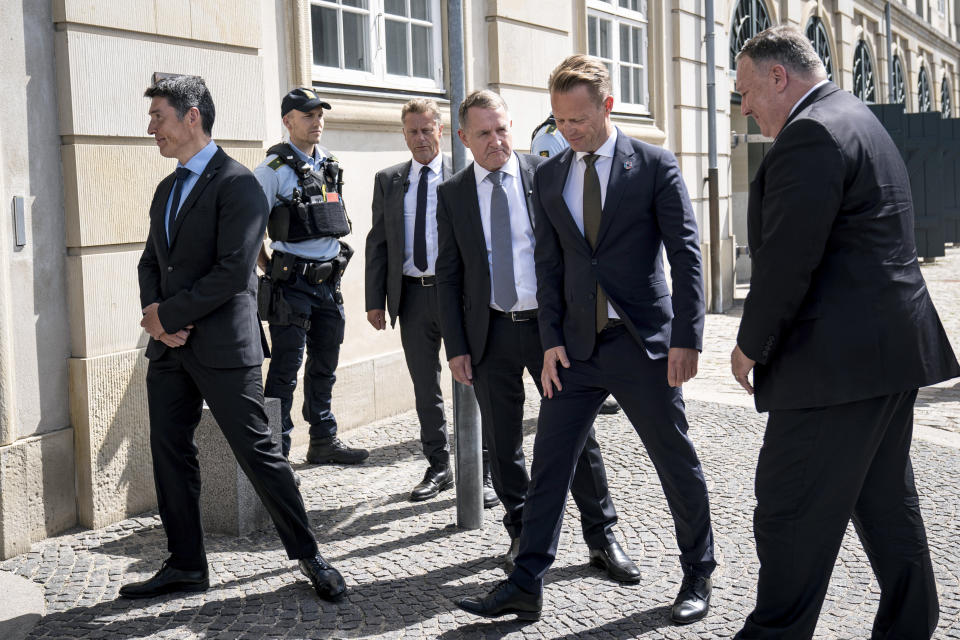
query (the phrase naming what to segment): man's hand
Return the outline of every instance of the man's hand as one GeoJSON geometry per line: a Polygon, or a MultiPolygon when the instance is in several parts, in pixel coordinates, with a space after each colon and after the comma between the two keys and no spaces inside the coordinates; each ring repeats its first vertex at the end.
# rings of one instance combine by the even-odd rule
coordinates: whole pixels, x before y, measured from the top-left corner
{"type": "Polygon", "coordinates": [[[377,330],[385,330],[386,326],[385,309],[373,309],[368,311],[367,312],[367,321],[377,330]]]}
{"type": "Polygon", "coordinates": [[[691,348],[671,347],[668,353],[668,384],[672,387],[680,387],[686,382],[696,376],[697,372],[699,352],[695,349],[691,348]]]}
{"type": "Polygon", "coordinates": [[[159,304],[155,302],[142,309],[143,317],[140,324],[152,338],[159,340],[161,335],[165,334],[165,330],[160,321],[158,315],[159,304]]]}
{"type": "Polygon", "coordinates": [[[152,338],[160,341],[170,347],[174,348],[182,346],[186,343],[193,325],[189,325],[173,334],[168,334],[163,327],[159,320],[158,313],[159,303],[153,303],[142,309],[143,317],[140,324],[152,338]]]}
{"type": "Polygon", "coordinates": [[[159,340],[169,347],[176,348],[183,346],[186,342],[193,325],[188,325],[188,326],[174,334],[162,333],[157,339],[159,340]]]}
{"type": "Polygon", "coordinates": [[[266,241],[262,242],[258,253],[257,260],[257,266],[265,275],[266,273],[270,258],[266,250],[266,241]]]}
{"type": "Polygon", "coordinates": [[[732,352],[731,357],[731,369],[734,377],[741,386],[746,390],[748,394],[753,395],[754,389],[749,380],[748,374],[755,367],[755,361],[746,356],[737,344],[732,352]]]}
{"type": "Polygon", "coordinates": [[[463,355],[457,356],[450,359],[448,364],[453,376],[456,381],[468,386],[472,386],[472,372],[471,357],[468,353],[463,355]]]}
{"type": "Polygon", "coordinates": [[[557,367],[557,361],[565,368],[570,368],[570,363],[564,346],[556,346],[544,352],[544,358],[543,369],[541,375],[541,380],[544,396],[552,400],[554,393],[553,389],[555,385],[557,393],[562,390],[557,367]]]}

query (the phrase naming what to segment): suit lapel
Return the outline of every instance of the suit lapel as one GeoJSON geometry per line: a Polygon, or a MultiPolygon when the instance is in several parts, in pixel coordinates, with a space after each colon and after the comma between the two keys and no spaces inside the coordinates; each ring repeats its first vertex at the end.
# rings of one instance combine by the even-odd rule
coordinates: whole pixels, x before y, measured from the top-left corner
{"type": "Polygon", "coordinates": [[[404,248],[405,238],[405,227],[403,218],[404,214],[404,202],[406,190],[412,186],[407,182],[412,161],[408,161],[402,165],[400,169],[391,177],[390,188],[385,215],[389,216],[393,225],[397,230],[400,240],[400,246],[404,248]]]}
{"type": "Polygon", "coordinates": [[[627,137],[617,130],[616,144],[602,212],[600,226],[597,237],[597,247],[601,244],[606,232],[609,228],[616,213],[626,185],[631,178],[639,171],[641,167],[635,166],[636,158],[635,152],[627,137]]]}
{"type": "Polygon", "coordinates": [[[463,213],[466,219],[466,223],[476,239],[473,243],[482,254],[484,261],[487,261],[487,246],[482,223],[476,179],[476,174],[472,162],[467,171],[463,172],[461,187],[462,201],[466,203],[466,207],[463,213]]]}
{"type": "Polygon", "coordinates": [[[172,189],[175,181],[175,174],[171,172],[158,186],[157,191],[157,195],[151,207],[150,214],[151,234],[158,238],[157,248],[166,255],[169,250],[166,233],[165,219],[166,204],[170,198],[172,189]]]}
{"type": "Polygon", "coordinates": [[[226,156],[222,149],[218,147],[217,151],[204,169],[196,183],[181,206],[175,220],[172,234],[170,240],[170,248],[172,249],[178,235],[179,231],[188,215],[207,186],[217,174],[226,156]]]}
{"type": "Polygon", "coordinates": [[[536,167],[528,163],[523,156],[518,154],[519,168],[519,173],[528,215],[532,229],[535,227],[534,211],[532,198],[533,190],[533,181],[536,167]]]}
{"type": "Polygon", "coordinates": [[[551,218],[566,227],[567,232],[578,238],[589,251],[589,246],[583,234],[578,227],[565,201],[563,194],[566,182],[569,176],[571,165],[575,158],[575,153],[571,148],[567,148],[552,167],[553,174],[540,183],[546,185],[546,197],[541,199],[545,208],[559,210],[559,215],[551,218]]]}

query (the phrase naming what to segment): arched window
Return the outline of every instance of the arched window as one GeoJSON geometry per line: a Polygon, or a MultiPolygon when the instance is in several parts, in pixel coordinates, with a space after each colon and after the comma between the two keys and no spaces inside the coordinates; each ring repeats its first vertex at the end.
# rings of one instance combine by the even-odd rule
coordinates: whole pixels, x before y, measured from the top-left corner
{"type": "Polygon", "coordinates": [[[891,81],[891,85],[893,89],[893,103],[906,105],[906,93],[903,69],[899,56],[895,55],[893,59],[893,67],[891,81]]]}
{"type": "Polygon", "coordinates": [[[949,84],[946,75],[942,78],[941,89],[941,112],[943,118],[952,118],[952,103],[949,84]]]}
{"type": "Polygon", "coordinates": [[[865,41],[861,39],[858,43],[855,50],[853,66],[853,93],[862,101],[866,103],[874,103],[876,100],[876,91],[872,60],[867,46],[865,41]]]}
{"type": "Polygon", "coordinates": [[[758,33],[771,26],[769,14],[762,0],[738,0],[731,23],[730,36],[730,70],[736,70],[736,57],[746,42],[758,33]]]}
{"type": "Polygon", "coordinates": [[[813,16],[808,23],[806,30],[806,35],[824,65],[828,79],[833,81],[832,64],[832,56],[830,51],[826,28],[821,19],[817,16],[813,16]]]}
{"type": "Polygon", "coordinates": [[[932,100],[930,86],[927,73],[924,67],[921,67],[918,76],[918,112],[927,112],[932,111],[932,100]]]}

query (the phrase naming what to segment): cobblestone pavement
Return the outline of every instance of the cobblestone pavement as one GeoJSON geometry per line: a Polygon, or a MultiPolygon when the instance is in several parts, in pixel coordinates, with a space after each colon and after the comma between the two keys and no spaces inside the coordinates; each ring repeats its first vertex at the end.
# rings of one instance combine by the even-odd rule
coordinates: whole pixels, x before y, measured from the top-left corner
{"type": "MultiPolygon", "coordinates": [[[[569,507],[555,567],[548,573],[543,620],[536,623],[480,622],[454,608],[450,599],[484,591],[504,577],[497,560],[508,545],[499,507],[486,512],[482,531],[457,530],[453,490],[425,503],[407,503],[407,493],[424,472],[413,412],[350,431],[350,442],[371,448],[370,460],[360,467],[299,466],[305,502],[325,556],[345,574],[351,592],[337,605],[320,602],[288,561],[272,528],[239,539],[215,535],[207,536],[212,585],[207,593],[142,601],[116,600],[117,590],[124,581],[149,576],[165,557],[165,539],[157,516],[149,514],[94,531],[75,531],[34,545],[31,552],[1,563],[0,568],[42,584],[48,609],[31,638],[558,638],[666,638],[671,639],[730,638],[753,605],[757,566],[751,527],[754,467],[765,423],[726,372],[738,320],[735,314],[708,317],[706,347],[698,379],[685,390],[691,430],[708,478],[719,563],[711,615],[690,627],[671,626],[667,612],[681,580],[672,525],[656,474],[635,433],[622,415],[600,417],[597,424],[615,504],[619,513],[618,538],[643,572],[643,582],[629,587],[608,581],[601,572],[588,566],[575,506],[569,507]]],[[[960,448],[915,439],[913,457],[940,595],[941,613],[937,639],[960,637],[960,448]]],[[[837,561],[816,638],[867,638],[879,588],[851,527],[837,561]]],[[[947,258],[923,269],[954,344],[960,346],[960,249],[950,249],[947,258]]],[[[960,432],[960,388],[956,381],[923,391],[917,409],[918,421],[941,430],[960,432]]],[[[536,390],[528,384],[527,451],[529,456],[536,406],[536,390]]]]}

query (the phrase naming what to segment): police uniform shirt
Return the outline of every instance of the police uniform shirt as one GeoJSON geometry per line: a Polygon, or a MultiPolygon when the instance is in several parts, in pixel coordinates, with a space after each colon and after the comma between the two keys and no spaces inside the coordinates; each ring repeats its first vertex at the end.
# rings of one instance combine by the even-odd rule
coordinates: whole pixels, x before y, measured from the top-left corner
{"type": "MultiPolygon", "coordinates": [[[[276,203],[278,195],[288,199],[292,196],[293,191],[298,185],[298,179],[294,170],[284,163],[276,169],[268,165],[279,156],[271,153],[253,172],[262,186],[271,211],[276,203]]],[[[285,252],[308,260],[325,261],[337,257],[341,251],[338,239],[331,237],[323,237],[295,242],[271,241],[270,250],[285,252]]],[[[314,170],[320,169],[322,163],[329,155],[326,149],[316,145],[313,157],[309,157],[294,145],[289,144],[298,160],[308,164],[314,170]]]]}
{"type": "MultiPolygon", "coordinates": [[[[586,167],[584,157],[590,154],[586,152],[576,152],[563,191],[563,198],[579,230],[582,234],[584,229],[583,216],[583,201],[584,175],[586,167]]],[[[594,153],[600,157],[594,162],[600,186],[601,196],[601,206],[604,204],[615,151],[618,132],[615,128],[612,134],[594,153]]],[[[620,318],[609,301],[607,307],[608,318],[620,318]]]]}
{"type": "Polygon", "coordinates": [[[519,163],[516,154],[511,154],[510,159],[500,170],[505,174],[501,180],[507,196],[510,215],[514,274],[518,299],[511,309],[502,309],[494,303],[491,225],[491,199],[493,184],[486,178],[489,172],[474,161],[474,167],[482,225],[486,244],[491,287],[490,307],[502,311],[519,311],[537,309],[536,295],[537,285],[534,260],[534,250],[535,242],[531,220],[520,175],[519,163]]]}
{"type": "Polygon", "coordinates": [[[531,147],[531,154],[547,158],[555,156],[565,150],[569,145],[563,136],[554,124],[547,124],[539,129],[532,140],[531,147]]]}
{"type": "Polygon", "coordinates": [[[181,187],[180,200],[175,206],[172,202],[174,189],[172,188],[166,205],[164,223],[168,244],[170,240],[169,236],[171,208],[174,213],[174,219],[182,204],[185,201],[209,162],[219,149],[212,139],[209,143],[184,164],[178,162],[177,167],[184,167],[191,171],[181,187]]]}
{"type": "Polygon", "coordinates": [[[437,198],[437,188],[442,180],[442,154],[438,152],[428,165],[423,165],[412,158],[404,200],[404,230],[405,244],[403,268],[403,275],[416,276],[434,275],[438,248],[436,210],[437,198]],[[425,227],[425,234],[427,258],[427,269],[421,272],[414,264],[413,251],[418,193],[421,171],[424,166],[430,167],[427,182],[427,193],[425,227]]]}

